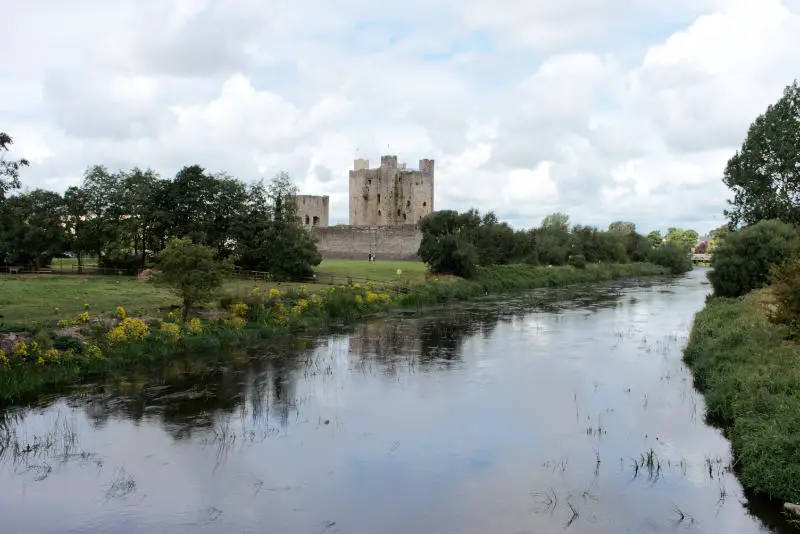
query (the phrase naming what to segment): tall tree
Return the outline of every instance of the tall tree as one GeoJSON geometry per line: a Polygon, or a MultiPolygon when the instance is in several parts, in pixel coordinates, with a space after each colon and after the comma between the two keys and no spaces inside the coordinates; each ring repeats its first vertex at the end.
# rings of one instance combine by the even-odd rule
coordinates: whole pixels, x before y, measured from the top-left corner
{"type": "Polygon", "coordinates": [[[20,187],[19,172],[21,168],[29,165],[29,161],[23,158],[18,160],[7,160],[6,155],[13,143],[13,139],[6,133],[0,131],[0,201],[4,200],[8,192],[13,189],[17,189],[20,187]]]}
{"type": "Polygon", "coordinates": [[[82,189],[76,186],[72,186],[66,190],[64,195],[65,215],[65,225],[67,244],[68,248],[76,255],[78,272],[83,273],[83,258],[84,252],[91,249],[91,236],[88,230],[87,215],[87,201],[85,193],[82,189]]]}
{"type": "Polygon", "coordinates": [[[247,191],[247,199],[243,212],[231,223],[235,236],[235,249],[238,265],[246,269],[265,271],[279,278],[296,279],[311,275],[314,269],[322,260],[313,237],[300,223],[295,198],[298,190],[287,173],[279,173],[267,187],[260,183],[253,186],[247,191]]]}
{"type": "Polygon", "coordinates": [[[683,230],[685,229],[670,227],[664,239],[666,243],[671,244],[677,247],[688,255],[694,249],[697,244],[699,236],[695,230],[683,230]]]}
{"type": "Polygon", "coordinates": [[[633,222],[621,221],[616,221],[609,224],[608,231],[612,232],[616,232],[624,234],[632,234],[636,232],[636,227],[633,222]]]}
{"type": "Polygon", "coordinates": [[[569,227],[569,216],[566,214],[557,212],[548,215],[543,218],[539,227],[543,230],[549,230],[568,231],[569,227]]]}
{"type": "Polygon", "coordinates": [[[650,244],[654,248],[660,246],[663,242],[663,238],[660,231],[652,231],[648,233],[646,237],[650,244]]]}
{"type": "Polygon", "coordinates": [[[64,251],[67,247],[64,225],[66,217],[66,211],[63,198],[55,192],[36,189],[30,192],[12,196],[4,201],[0,210],[0,254],[7,264],[15,264],[38,268],[49,266],[54,256],[64,251]]]}
{"type": "Polygon", "coordinates": [[[756,223],[761,220],[772,219],[794,224],[800,223],[800,86],[796,79],[793,84],[786,87],[781,98],[753,122],[739,151],[728,161],[722,181],[734,192],[734,198],[728,201],[731,208],[724,212],[730,222],[731,229],[756,223]]]}

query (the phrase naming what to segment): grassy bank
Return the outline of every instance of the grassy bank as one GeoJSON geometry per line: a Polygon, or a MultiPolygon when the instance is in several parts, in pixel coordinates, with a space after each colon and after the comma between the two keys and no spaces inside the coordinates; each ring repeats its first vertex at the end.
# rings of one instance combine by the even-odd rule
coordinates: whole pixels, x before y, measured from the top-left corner
{"type": "MultiPolygon", "coordinates": [[[[11,331],[27,328],[37,323],[43,325],[54,324],[63,317],[75,315],[84,311],[86,303],[94,315],[112,314],[117,306],[123,305],[131,316],[159,317],[171,307],[180,304],[179,300],[165,288],[154,286],[130,276],[71,276],[49,275],[0,275],[0,331],[11,331]]],[[[425,267],[424,263],[399,261],[371,262],[364,260],[324,260],[318,268],[319,284],[304,284],[312,291],[330,287],[329,278],[334,275],[341,284],[348,276],[363,283],[366,278],[378,282],[392,282],[424,277],[425,267]],[[396,274],[399,268],[402,275],[396,274]]],[[[248,280],[231,280],[222,288],[221,293],[233,297],[248,295],[255,287],[267,292],[271,288],[298,287],[302,284],[270,283],[248,280]]],[[[54,261],[75,262],[71,258],[54,261]]]]}
{"type": "Polygon", "coordinates": [[[583,269],[577,269],[570,267],[543,267],[527,265],[502,265],[487,267],[478,267],[476,275],[473,279],[454,279],[447,281],[431,279],[413,284],[412,291],[401,300],[404,305],[412,307],[423,307],[455,300],[466,300],[489,294],[502,294],[542,288],[556,288],[574,284],[593,283],[631,277],[638,277],[669,274],[669,269],[648,263],[633,263],[629,264],[592,264],[583,269]]]}
{"type": "MultiPolygon", "coordinates": [[[[120,300],[104,302],[106,306],[115,305],[113,312],[99,311],[90,304],[68,313],[51,307],[55,301],[46,297],[38,305],[47,307],[48,318],[5,340],[0,346],[0,401],[19,400],[48,386],[77,381],[88,374],[160,362],[174,354],[184,354],[207,349],[216,351],[233,342],[295,332],[322,329],[329,325],[351,323],[367,316],[402,308],[418,308],[495,294],[612,280],[617,278],[667,274],[666,268],[648,264],[625,264],[621,265],[591,265],[584,269],[516,265],[481,268],[474,279],[467,280],[450,277],[425,280],[404,279],[388,283],[357,283],[311,290],[303,286],[262,288],[256,286],[247,291],[225,292],[215,304],[187,323],[182,323],[170,309],[151,310],[151,315],[140,315],[142,293],[157,290],[145,282],[133,281],[140,291],[112,293],[120,300]]],[[[27,284],[36,285],[39,279],[29,278],[27,284]]],[[[105,282],[117,286],[113,278],[105,282]]]]}
{"type": "Polygon", "coordinates": [[[786,341],[785,328],[769,323],[766,314],[766,294],[762,291],[737,299],[712,298],[696,316],[684,357],[694,374],[696,387],[705,394],[708,420],[723,428],[732,445],[737,471],[744,487],[771,498],[791,502],[800,502],[800,345],[786,341]]]}

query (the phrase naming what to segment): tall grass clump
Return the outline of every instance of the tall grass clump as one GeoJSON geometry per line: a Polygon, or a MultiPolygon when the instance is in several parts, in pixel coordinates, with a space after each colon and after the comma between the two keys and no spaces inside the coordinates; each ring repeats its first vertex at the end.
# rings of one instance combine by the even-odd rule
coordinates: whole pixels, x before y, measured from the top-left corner
{"type": "Polygon", "coordinates": [[[697,314],[683,358],[693,371],[696,387],[705,395],[708,421],[722,427],[731,442],[737,468],[743,486],[755,492],[788,502],[800,502],[800,379],[800,346],[785,342],[788,334],[787,326],[771,323],[765,310],[765,296],[762,291],[737,299],[716,297],[709,300],[705,308],[697,314]]]}

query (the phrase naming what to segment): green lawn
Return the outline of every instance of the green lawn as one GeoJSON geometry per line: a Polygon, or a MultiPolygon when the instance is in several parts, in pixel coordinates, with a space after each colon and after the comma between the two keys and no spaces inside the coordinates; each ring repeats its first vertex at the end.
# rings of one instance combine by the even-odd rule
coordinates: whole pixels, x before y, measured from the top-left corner
{"type": "MultiPolygon", "coordinates": [[[[85,304],[89,304],[89,312],[94,315],[113,312],[117,306],[123,306],[131,316],[162,316],[166,307],[179,304],[179,300],[167,290],[128,276],[0,275],[0,330],[13,330],[28,326],[33,322],[54,323],[61,319],[71,319],[84,310],[85,304]]],[[[403,279],[423,276],[426,270],[424,263],[398,261],[326,260],[319,267],[317,284],[305,284],[310,291],[336,284],[345,283],[348,275],[358,282],[367,279],[378,281],[397,280],[397,270],[401,268],[403,279]]],[[[249,280],[230,280],[222,289],[223,294],[247,296],[255,286],[265,290],[271,287],[290,287],[297,284],[268,283],[249,280]]],[[[63,259],[66,272],[74,259],[63,259]]],[[[54,268],[61,261],[55,259],[54,268]]]]}
{"type": "Polygon", "coordinates": [[[318,277],[323,283],[329,275],[339,275],[350,276],[356,281],[367,279],[375,281],[390,281],[398,279],[397,270],[401,269],[403,278],[415,278],[424,276],[427,271],[427,266],[423,262],[405,261],[390,261],[392,260],[370,262],[366,260],[350,260],[326,259],[318,266],[318,277]]]}
{"type": "MultiPolygon", "coordinates": [[[[29,326],[34,322],[45,323],[54,323],[61,319],[72,319],[85,309],[85,304],[89,304],[89,312],[93,315],[113,312],[120,304],[132,316],[162,317],[165,309],[180,303],[179,299],[167,290],[129,276],[93,276],[27,275],[14,276],[0,275],[0,330],[14,330],[29,326]]],[[[263,290],[278,285],[246,280],[230,280],[222,289],[222,293],[245,296],[257,286],[263,290]]],[[[312,290],[325,286],[309,283],[308,288],[312,290]]],[[[282,288],[295,284],[281,284],[282,288]]]]}

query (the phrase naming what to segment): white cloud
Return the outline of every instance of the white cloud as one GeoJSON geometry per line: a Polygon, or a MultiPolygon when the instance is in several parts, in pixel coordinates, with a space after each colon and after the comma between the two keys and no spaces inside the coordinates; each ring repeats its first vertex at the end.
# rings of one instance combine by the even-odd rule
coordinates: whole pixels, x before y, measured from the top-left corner
{"type": "Polygon", "coordinates": [[[288,170],[306,194],[330,194],[333,222],[347,222],[347,172],[356,156],[376,161],[388,150],[413,166],[422,157],[436,158],[436,208],[493,210],[516,225],[536,224],[548,211],[566,211],[575,222],[603,225],[618,219],[635,220],[641,229],[694,225],[701,233],[720,222],[727,193],[720,180],[725,161],[743,139],[750,122],[780,95],[782,89],[800,69],[800,50],[794,45],[800,30],[800,3],[796,0],[682,0],[661,6],[645,0],[567,0],[563,2],[507,0],[414,0],[376,4],[363,0],[282,2],[249,0],[181,0],[26,2],[0,1],[0,46],[8,51],[0,78],[0,129],[15,137],[15,148],[34,162],[24,173],[24,184],[61,190],[77,182],[87,165],[149,166],[171,176],[183,165],[196,163],[250,180],[288,170]]]}

